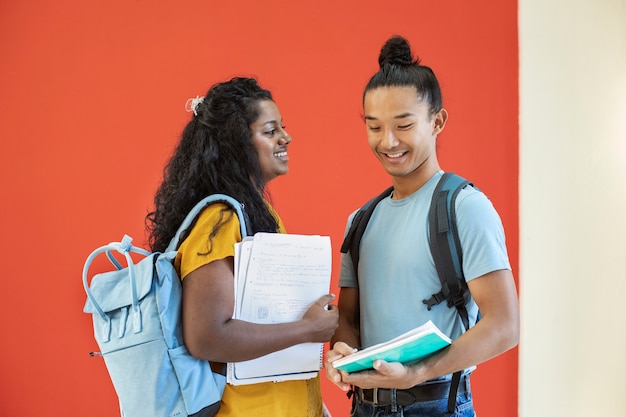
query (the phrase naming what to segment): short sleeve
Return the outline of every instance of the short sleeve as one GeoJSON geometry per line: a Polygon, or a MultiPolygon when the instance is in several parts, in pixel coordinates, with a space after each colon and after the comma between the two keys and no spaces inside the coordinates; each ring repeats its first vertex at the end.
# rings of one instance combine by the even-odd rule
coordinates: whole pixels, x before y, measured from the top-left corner
{"type": "Polygon", "coordinates": [[[511,269],[506,248],[505,236],[501,219],[490,201],[483,193],[470,189],[460,194],[457,200],[457,224],[461,243],[463,250],[463,268],[466,282],[495,270],[511,269]]]}
{"type": "MultiPolygon", "coordinates": [[[[341,254],[340,271],[338,286],[341,288],[345,287],[356,288],[358,287],[356,276],[352,262],[352,258],[349,252],[341,254]]],[[[346,226],[344,233],[344,240],[351,226],[355,216],[358,210],[352,212],[348,218],[346,226]]]]}
{"type": "Polygon", "coordinates": [[[242,240],[239,221],[236,214],[227,208],[225,204],[217,203],[209,206],[200,214],[190,233],[180,246],[175,261],[175,267],[179,272],[182,279],[198,268],[214,261],[234,256],[234,245],[242,240]],[[216,224],[222,225],[215,231],[216,224]]]}

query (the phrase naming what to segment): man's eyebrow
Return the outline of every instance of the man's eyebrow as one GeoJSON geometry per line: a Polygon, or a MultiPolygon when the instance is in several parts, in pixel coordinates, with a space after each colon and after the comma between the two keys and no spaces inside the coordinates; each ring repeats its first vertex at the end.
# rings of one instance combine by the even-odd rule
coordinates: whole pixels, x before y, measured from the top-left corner
{"type": "MultiPolygon", "coordinates": [[[[396,116],[394,116],[394,119],[403,119],[409,117],[415,116],[415,114],[410,112],[406,112],[396,116]]],[[[364,118],[366,120],[372,120],[374,121],[379,120],[376,117],[368,115],[365,115],[364,118]]]]}

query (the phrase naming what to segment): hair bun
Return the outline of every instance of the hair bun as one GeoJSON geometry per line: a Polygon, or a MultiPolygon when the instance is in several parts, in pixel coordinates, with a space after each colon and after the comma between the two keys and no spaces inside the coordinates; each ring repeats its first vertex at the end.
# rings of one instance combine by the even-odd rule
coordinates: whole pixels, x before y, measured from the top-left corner
{"type": "Polygon", "coordinates": [[[414,59],[411,52],[410,46],[407,40],[400,36],[394,36],[385,43],[381,50],[378,61],[381,68],[387,64],[406,66],[415,64],[419,64],[419,59],[414,59]]]}

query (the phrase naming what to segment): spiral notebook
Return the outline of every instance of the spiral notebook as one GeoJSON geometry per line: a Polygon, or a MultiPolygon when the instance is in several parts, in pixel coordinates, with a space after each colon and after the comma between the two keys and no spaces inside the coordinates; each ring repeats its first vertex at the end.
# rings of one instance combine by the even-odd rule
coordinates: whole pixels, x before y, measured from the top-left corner
{"type": "MultiPolygon", "coordinates": [[[[267,233],[259,233],[235,245],[235,307],[233,318],[256,323],[281,323],[299,320],[313,302],[329,292],[332,260],[330,238],[325,236],[267,233]]],[[[315,377],[323,364],[323,343],[306,343],[293,346],[252,360],[227,364],[227,383],[234,385],[240,385],[264,382],[309,379],[315,377]]]]}
{"type": "Polygon", "coordinates": [[[451,344],[451,339],[442,332],[433,322],[429,320],[424,324],[401,335],[389,341],[378,344],[337,360],[333,364],[334,368],[350,373],[372,368],[375,361],[379,359],[389,362],[400,362],[404,364],[413,363],[424,359],[443,349],[451,344]]]}

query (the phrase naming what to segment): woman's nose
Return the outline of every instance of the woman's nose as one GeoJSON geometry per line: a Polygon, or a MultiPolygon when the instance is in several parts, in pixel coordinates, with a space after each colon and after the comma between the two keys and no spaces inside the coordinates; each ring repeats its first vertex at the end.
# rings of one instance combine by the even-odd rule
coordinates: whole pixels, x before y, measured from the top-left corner
{"type": "Polygon", "coordinates": [[[283,132],[285,133],[279,138],[278,143],[282,145],[283,144],[287,144],[291,143],[292,139],[290,135],[287,132],[283,132]]]}

